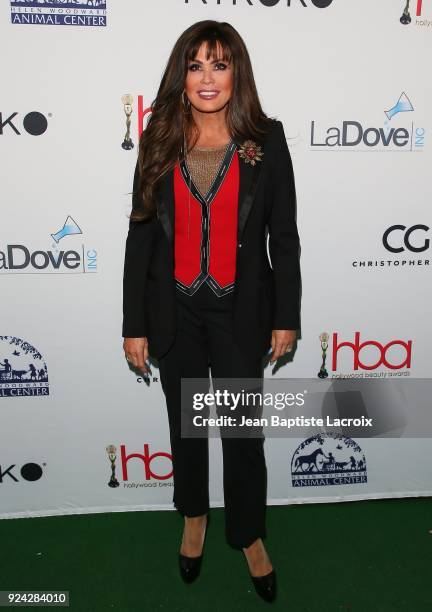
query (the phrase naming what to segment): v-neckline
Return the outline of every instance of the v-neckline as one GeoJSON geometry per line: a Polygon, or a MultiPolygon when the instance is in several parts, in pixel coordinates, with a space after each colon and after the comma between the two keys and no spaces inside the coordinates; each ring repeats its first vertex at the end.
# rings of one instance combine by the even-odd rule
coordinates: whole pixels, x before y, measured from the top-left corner
{"type": "Polygon", "coordinates": [[[182,175],[186,183],[187,187],[195,198],[202,204],[210,204],[214,198],[222,183],[228,169],[230,165],[236,149],[236,144],[232,138],[226,146],[226,152],[220,163],[213,180],[205,195],[200,192],[193,180],[187,163],[187,159],[186,155],[180,163],[180,167],[182,175]]]}

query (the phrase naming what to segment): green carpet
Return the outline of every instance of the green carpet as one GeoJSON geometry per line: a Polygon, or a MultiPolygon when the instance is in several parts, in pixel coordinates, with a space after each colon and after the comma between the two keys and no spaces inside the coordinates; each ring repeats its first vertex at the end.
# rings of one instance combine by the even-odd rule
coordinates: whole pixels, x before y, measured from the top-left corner
{"type": "Polygon", "coordinates": [[[112,513],[41,518],[0,520],[1,567],[0,590],[70,590],[70,610],[88,612],[114,609],[122,612],[155,611],[248,611],[271,609],[298,612],[396,612],[423,612],[432,609],[432,535],[431,498],[405,498],[401,499],[268,507],[266,548],[278,573],[278,600],[272,604],[261,601],[254,592],[243,553],[228,546],[224,538],[224,509],[212,509],[201,574],[197,582],[187,586],[181,581],[177,566],[177,555],[184,521],[176,511],[112,513]]]}

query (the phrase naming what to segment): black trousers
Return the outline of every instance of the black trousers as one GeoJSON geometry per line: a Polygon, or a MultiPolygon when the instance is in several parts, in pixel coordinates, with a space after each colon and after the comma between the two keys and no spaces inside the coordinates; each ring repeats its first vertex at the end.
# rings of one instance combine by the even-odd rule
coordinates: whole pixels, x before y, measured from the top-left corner
{"type": "MultiPolygon", "coordinates": [[[[207,379],[209,384],[209,365],[214,388],[214,378],[263,378],[263,354],[244,355],[233,339],[231,314],[233,293],[218,298],[205,282],[191,297],[177,289],[178,324],[176,337],[170,349],[159,361],[160,376],[168,410],[174,485],[173,504],[183,516],[193,517],[205,514],[209,511],[209,465],[208,438],[181,437],[181,377],[207,379]]],[[[253,437],[245,438],[221,436],[223,459],[223,481],[225,512],[225,534],[227,542],[235,549],[246,548],[257,539],[266,537],[265,519],[267,488],[267,471],[264,452],[264,437],[253,437]]]]}

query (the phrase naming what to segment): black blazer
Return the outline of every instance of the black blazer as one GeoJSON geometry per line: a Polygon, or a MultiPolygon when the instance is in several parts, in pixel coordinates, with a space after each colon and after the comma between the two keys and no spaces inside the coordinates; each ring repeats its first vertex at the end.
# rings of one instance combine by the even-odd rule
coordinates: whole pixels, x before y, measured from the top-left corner
{"type": "MultiPolygon", "coordinates": [[[[275,120],[271,129],[262,140],[257,142],[263,150],[262,160],[252,166],[240,158],[240,180],[238,210],[238,237],[236,261],[236,272],[233,301],[233,327],[235,338],[246,353],[260,351],[263,356],[271,346],[271,333],[273,329],[297,330],[300,326],[300,245],[296,222],[296,196],[292,162],[281,122],[275,120]],[[267,238],[268,234],[272,268],[267,257],[267,238]]],[[[147,337],[150,357],[160,358],[166,353],[174,340],[177,322],[175,298],[176,292],[174,281],[174,171],[170,170],[161,180],[157,200],[157,216],[146,222],[130,222],[125,251],[123,289],[123,337],[147,337]]],[[[135,170],[132,205],[137,206],[138,167],[135,170]]]]}

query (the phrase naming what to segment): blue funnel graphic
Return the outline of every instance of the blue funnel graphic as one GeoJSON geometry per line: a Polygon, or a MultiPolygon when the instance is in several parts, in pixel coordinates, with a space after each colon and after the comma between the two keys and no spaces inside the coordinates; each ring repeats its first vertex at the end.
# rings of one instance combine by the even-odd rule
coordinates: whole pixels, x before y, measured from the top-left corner
{"type": "Polygon", "coordinates": [[[391,120],[393,116],[401,112],[415,111],[411,103],[406,94],[403,92],[400,97],[397,103],[394,107],[387,111],[385,113],[388,119],[391,120]]]}
{"type": "Polygon", "coordinates": [[[69,216],[68,216],[66,220],[62,229],[55,233],[51,235],[57,244],[63,237],[70,235],[78,234],[82,234],[81,230],[74,220],[69,216]]]}

